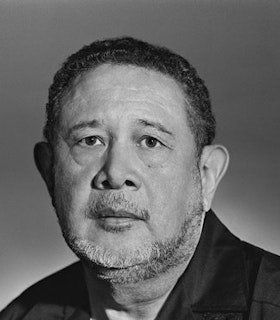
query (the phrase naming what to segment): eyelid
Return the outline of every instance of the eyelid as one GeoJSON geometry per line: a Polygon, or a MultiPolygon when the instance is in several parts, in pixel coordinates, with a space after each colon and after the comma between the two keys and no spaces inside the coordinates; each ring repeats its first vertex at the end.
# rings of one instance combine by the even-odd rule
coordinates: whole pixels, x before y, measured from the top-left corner
{"type": "Polygon", "coordinates": [[[81,140],[87,137],[95,136],[101,139],[103,138],[101,137],[106,137],[106,132],[103,130],[99,128],[94,128],[86,127],[80,129],[72,130],[71,134],[69,135],[69,139],[76,143],[81,140]]]}
{"type": "Polygon", "coordinates": [[[143,142],[145,139],[150,138],[156,140],[158,144],[159,143],[161,146],[165,146],[165,144],[158,138],[152,135],[143,135],[139,140],[138,144],[140,145],[142,141],[143,142]]]}
{"type": "Polygon", "coordinates": [[[159,136],[155,134],[148,134],[141,136],[142,137],[138,140],[143,140],[145,138],[150,138],[148,137],[155,139],[159,142],[162,147],[166,147],[167,149],[172,150],[174,149],[174,143],[171,143],[171,141],[169,141],[161,137],[157,137],[159,136]]]}
{"type": "Polygon", "coordinates": [[[105,142],[104,141],[100,136],[96,135],[90,135],[85,137],[84,137],[78,140],[77,143],[79,145],[87,147],[90,147],[98,145],[105,145],[105,142]],[[98,141],[101,142],[97,144],[95,143],[92,145],[87,145],[85,142],[85,140],[88,138],[95,138],[97,142],[98,141]]]}

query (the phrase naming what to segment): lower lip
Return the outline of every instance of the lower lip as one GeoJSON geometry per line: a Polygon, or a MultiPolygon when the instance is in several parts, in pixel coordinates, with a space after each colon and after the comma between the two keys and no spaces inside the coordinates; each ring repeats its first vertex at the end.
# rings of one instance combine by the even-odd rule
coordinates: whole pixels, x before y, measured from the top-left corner
{"type": "Polygon", "coordinates": [[[115,233],[120,232],[126,231],[132,228],[133,223],[140,221],[141,220],[131,218],[121,217],[115,218],[117,217],[103,217],[105,218],[100,218],[97,220],[100,227],[106,231],[115,233]]]}

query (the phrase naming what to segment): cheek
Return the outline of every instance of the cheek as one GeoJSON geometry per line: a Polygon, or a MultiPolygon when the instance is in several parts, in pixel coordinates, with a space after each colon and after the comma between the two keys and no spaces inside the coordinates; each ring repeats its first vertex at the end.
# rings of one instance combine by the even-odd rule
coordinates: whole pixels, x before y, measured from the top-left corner
{"type": "Polygon", "coordinates": [[[84,174],[79,170],[72,170],[71,167],[57,167],[56,170],[55,195],[55,204],[56,210],[59,220],[62,229],[67,230],[76,235],[82,235],[86,234],[88,228],[88,224],[87,219],[85,214],[86,210],[89,200],[91,188],[90,187],[90,182],[86,178],[86,174],[84,174]]]}
{"type": "Polygon", "coordinates": [[[186,185],[185,181],[180,182],[180,177],[176,176],[174,172],[171,176],[170,174],[159,173],[158,170],[150,170],[149,186],[147,187],[149,200],[151,207],[152,213],[156,223],[165,225],[167,221],[169,225],[175,225],[177,220],[175,215],[183,214],[183,205],[186,201],[184,196],[183,196],[186,192],[186,185]],[[151,175],[151,171],[158,171],[155,173],[151,175]]]}
{"type": "MultiPolygon", "coordinates": [[[[155,222],[164,226],[167,227],[177,228],[185,218],[188,205],[191,200],[195,188],[194,173],[194,165],[193,161],[187,162],[179,162],[174,159],[173,162],[169,162],[165,165],[161,165],[160,168],[154,168],[149,170],[147,190],[148,189],[149,200],[152,206],[152,212],[154,212],[155,222]]],[[[165,232],[169,232],[167,228],[165,232]]]]}
{"type": "Polygon", "coordinates": [[[92,170],[88,167],[83,167],[79,166],[73,161],[62,161],[56,165],[55,170],[55,197],[59,202],[61,207],[68,208],[68,212],[74,212],[79,209],[85,206],[88,201],[91,190],[91,184],[92,170]]]}
{"type": "Polygon", "coordinates": [[[169,163],[172,156],[172,150],[165,147],[160,147],[160,148],[153,150],[155,149],[142,149],[138,148],[136,151],[138,158],[146,167],[153,169],[158,169],[162,170],[165,166],[165,165],[169,163]]]}
{"type": "Polygon", "coordinates": [[[103,146],[99,146],[95,148],[91,149],[90,148],[86,149],[87,148],[83,149],[77,146],[74,146],[70,151],[70,157],[77,167],[81,167],[84,168],[89,166],[93,167],[98,165],[102,160],[104,160],[106,154],[106,150],[103,146]]]}

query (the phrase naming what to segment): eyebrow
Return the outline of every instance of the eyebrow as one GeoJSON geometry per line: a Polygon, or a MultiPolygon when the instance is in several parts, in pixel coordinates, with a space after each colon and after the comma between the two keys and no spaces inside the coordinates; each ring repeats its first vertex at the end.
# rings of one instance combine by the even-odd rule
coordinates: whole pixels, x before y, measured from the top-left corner
{"type": "Polygon", "coordinates": [[[161,123],[153,121],[143,119],[140,119],[136,120],[136,123],[139,124],[144,127],[151,127],[156,129],[173,137],[174,136],[172,132],[165,128],[161,123]]]}
{"type": "Polygon", "coordinates": [[[74,132],[81,129],[88,128],[95,128],[103,126],[101,125],[103,124],[99,121],[95,119],[88,121],[81,121],[78,123],[74,125],[67,130],[67,136],[70,137],[73,133],[74,132]]]}
{"type": "MultiPolygon", "coordinates": [[[[93,128],[102,127],[102,123],[98,120],[94,119],[93,120],[87,121],[82,121],[74,125],[67,130],[67,137],[70,137],[73,133],[73,132],[86,128],[93,128]]],[[[159,122],[142,119],[137,119],[135,122],[139,125],[143,126],[144,127],[151,127],[157,129],[157,130],[174,137],[173,133],[167,129],[160,123],[159,122]]]]}

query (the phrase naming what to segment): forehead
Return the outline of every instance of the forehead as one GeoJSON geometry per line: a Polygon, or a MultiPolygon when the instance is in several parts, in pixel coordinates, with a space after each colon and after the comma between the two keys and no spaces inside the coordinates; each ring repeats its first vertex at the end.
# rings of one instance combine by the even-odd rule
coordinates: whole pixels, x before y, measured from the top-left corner
{"type": "Polygon", "coordinates": [[[61,117],[62,122],[68,118],[75,118],[76,122],[81,116],[94,116],[107,112],[112,112],[117,111],[129,114],[133,112],[145,114],[155,117],[164,117],[170,121],[182,123],[186,126],[187,122],[187,116],[185,110],[186,106],[186,102],[183,91],[175,80],[170,77],[159,72],[141,67],[126,65],[120,65],[104,64],[93,69],[75,79],[71,87],[63,99],[61,117]]]}

